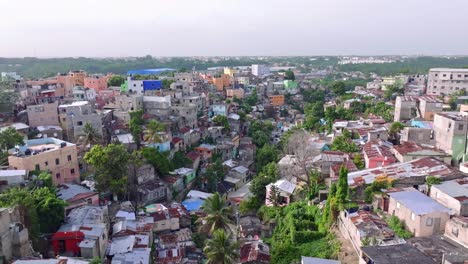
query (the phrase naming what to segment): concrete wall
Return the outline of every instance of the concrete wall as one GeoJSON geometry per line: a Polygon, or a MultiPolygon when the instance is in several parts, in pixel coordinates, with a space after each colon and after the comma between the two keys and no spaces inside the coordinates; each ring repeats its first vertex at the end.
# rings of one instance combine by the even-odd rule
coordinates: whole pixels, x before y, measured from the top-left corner
{"type": "Polygon", "coordinates": [[[464,89],[468,91],[468,70],[464,69],[431,69],[429,72],[427,88],[427,94],[434,95],[449,95],[457,92],[464,89]]]}
{"type": "Polygon", "coordinates": [[[435,145],[435,142],[434,133],[432,129],[421,128],[411,127],[406,127],[402,130],[402,134],[400,140],[403,141],[413,141],[417,143],[422,144],[435,145]]]}
{"type": "Polygon", "coordinates": [[[454,210],[455,214],[458,215],[468,216],[468,211],[464,210],[462,210],[462,206],[461,202],[453,197],[452,197],[446,193],[440,190],[439,189],[437,185],[433,185],[431,188],[430,193],[430,197],[446,207],[454,210]]]}
{"type": "Polygon", "coordinates": [[[449,213],[435,212],[423,215],[419,215],[415,214],[409,209],[391,197],[390,196],[389,203],[389,208],[388,210],[389,214],[394,215],[404,222],[407,229],[412,232],[415,237],[422,237],[440,233],[443,231],[446,223],[450,218],[449,213]],[[436,225],[438,221],[440,224],[436,225]]]}
{"type": "Polygon", "coordinates": [[[59,125],[58,106],[58,102],[54,102],[54,103],[38,105],[32,105],[27,107],[27,112],[28,116],[29,126],[36,127],[42,125],[59,125]]]}
{"type": "Polygon", "coordinates": [[[16,169],[22,169],[30,171],[36,170],[36,165],[39,165],[39,169],[49,171],[52,176],[52,180],[55,185],[72,182],[79,182],[80,177],[77,156],[77,147],[74,145],[43,152],[36,155],[25,156],[23,157],[9,156],[8,161],[10,166],[16,169]],[[56,159],[59,159],[59,164],[56,166],[56,159]],[[75,173],[71,173],[73,169],[75,173]]]}
{"type": "Polygon", "coordinates": [[[465,247],[466,248],[468,248],[468,223],[466,219],[455,217],[447,222],[445,226],[445,236],[446,236],[459,243],[465,247]]]}

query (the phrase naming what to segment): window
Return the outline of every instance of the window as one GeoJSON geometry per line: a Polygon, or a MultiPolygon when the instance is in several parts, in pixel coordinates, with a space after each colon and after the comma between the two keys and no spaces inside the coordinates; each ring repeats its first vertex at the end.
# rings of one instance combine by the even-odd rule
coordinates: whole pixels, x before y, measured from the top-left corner
{"type": "Polygon", "coordinates": [[[38,171],[40,170],[40,165],[38,164],[35,165],[35,170],[38,171]]]}
{"type": "Polygon", "coordinates": [[[82,121],[78,121],[77,124],[78,126],[82,126],[83,124],[83,122],[82,121]]]}
{"type": "Polygon", "coordinates": [[[433,224],[433,218],[427,218],[426,221],[426,226],[432,226],[433,224]]]}
{"type": "Polygon", "coordinates": [[[459,130],[463,130],[464,129],[464,125],[463,124],[459,124],[458,129],[459,130]]]}
{"type": "Polygon", "coordinates": [[[452,231],[452,234],[456,237],[458,237],[459,231],[459,229],[454,227],[453,226],[451,233],[452,231]]]}
{"type": "Polygon", "coordinates": [[[58,165],[60,164],[60,160],[58,158],[55,160],[55,164],[58,165]]]}
{"type": "Polygon", "coordinates": [[[75,169],[73,168],[70,170],[71,174],[75,174],[75,169]]]}
{"type": "Polygon", "coordinates": [[[68,155],[67,158],[68,161],[71,161],[72,160],[71,155],[68,155]]]}
{"type": "Polygon", "coordinates": [[[443,77],[446,77],[446,74],[443,74],[443,77]]]}
{"type": "Polygon", "coordinates": [[[47,165],[48,167],[48,162],[47,161],[44,163],[46,167],[47,165]]]}
{"type": "Polygon", "coordinates": [[[58,179],[61,177],[60,173],[57,173],[56,176],[57,180],[58,179]]]}
{"type": "Polygon", "coordinates": [[[415,219],[415,214],[413,213],[411,213],[411,220],[414,221],[415,219]]]}

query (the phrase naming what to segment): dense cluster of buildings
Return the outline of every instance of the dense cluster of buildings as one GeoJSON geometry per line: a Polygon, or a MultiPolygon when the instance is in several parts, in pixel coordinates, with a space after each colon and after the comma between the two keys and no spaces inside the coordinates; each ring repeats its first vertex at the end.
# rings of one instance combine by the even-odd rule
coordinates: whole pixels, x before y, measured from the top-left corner
{"type": "MultiPolygon", "coordinates": [[[[64,223],[48,239],[44,254],[61,258],[79,263],[98,257],[114,264],[129,263],[199,263],[204,257],[193,236],[194,230],[192,217],[203,216],[202,203],[216,192],[225,195],[231,205],[236,205],[252,196],[249,188],[256,171],[255,160],[256,146],[247,133],[250,123],[256,120],[269,120],[274,128],[267,144],[278,144],[283,134],[304,123],[304,89],[328,89],[315,82],[325,74],[321,69],[305,74],[293,68],[279,69],[260,64],[251,66],[211,68],[205,71],[179,72],[172,69],[150,69],[129,71],[120,86],[108,86],[112,74],[89,74],[83,71],[75,71],[40,80],[26,80],[13,73],[2,73],[2,78],[15,78],[19,96],[14,120],[6,120],[0,129],[13,128],[25,138],[24,143],[8,150],[8,165],[0,173],[0,189],[29,185],[40,170],[50,173],[59,198],[66,202],[64,223]],[[103,146],[118,141],[130,152],[141,147],[153,148],[170,158],[182,154],[186,161],[184,165],[164,174],[149,164],[132,164],[127,175],[137,186],[132,195],[132,203],[115,199],[109,194],[97,193],[93,179],[82,159],[89,147],[83,140],[90,128],[101,138],[103,146]],[[156,120],[166,127],[157,134],[160,140],[135,139],[130,128],[131,112],[142,110],[145,122],[156,120]],[[222,165],[222,178],[214,183],[204,176],[217,158],[222,165]],[[284,70],[292,70],[296,77],[288,79],[284,70]],[[226,120],[226,124],[216,123],[216,119],[226,120]]],[[[359,263],[392,263],[400,258],[403,263],[454,263],[468,256],[468,163],[468,124],[467,107],[460,103],[458,110],[447,111],[449,97],[466,88],[467,70],[451,69],[431,69],[428,75],[373,76],[374,80],[349,92],[353,98],[340,101],[326,93],[328,101],[323,108],[334,106],[350,109],[361,103],[384,101],[384,93],[396,87],[404,92],[395,98],[395,103],[385,102],[394,108],[393,121],[404,124],[402,131],[392,131],[392,121],[385,117],[372,114],[356,113],[356,120],[335,120],[332,124],[320,123],[331,128],[327,133],[311,134],[297,147],[303,149],[286,153],[278,162],[280,179],[265,186],[265,206],[285,206],[297,200],[304,187],[303,176],[311,169],[317,170],[327,188],[339,181],[340,168],[345,167],[352,200],[358,204],[339,213],[337,224],[340,235],[351,244],[359,263]],[[358,151],[349,153],[332,148],[332,141],[346,133],[352,134],[349,140],[358,147],[358,151]],[[413,237],[403,239],[387,222],[393,215],[413,237]],[[389,183],[389,187],[369,194],[366,188],[380,182],[389,183]],[[274,192],[277,198],[274,202],[270,199],[274,192]]],[[[270,248],[262,239],[274,232],[274,225],[266,225],[255,215],[236,214],[237,236],[240,243],[239,263],[270,263],[270,248]]],[[[21,212],[16,208],[0,209],[3,226],[0,254],[7,260],[20,259],[13,263],[41,263],[28,242],[28,233],[21,223],[21,212]]],[[[392,63],[393,59],[367,58],[343,58],[341,64],[356,63],[392,63]]],[[[323,207],[328,190],[320,190],[313,203],[323,207]]],[[[336,261],[303,257],[302,263],[340,263],[336,261]]],[[[352,77],[363,73],[345,73],[352,77]]]]}

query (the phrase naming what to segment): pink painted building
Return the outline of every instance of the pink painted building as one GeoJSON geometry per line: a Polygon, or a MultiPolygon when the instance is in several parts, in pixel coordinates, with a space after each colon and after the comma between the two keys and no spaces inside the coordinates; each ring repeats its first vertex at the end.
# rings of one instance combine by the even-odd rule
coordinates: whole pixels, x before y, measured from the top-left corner
{"type": "Polygon", "coordinates": [[[54,138],[41,138],[39,139],[27,140],[23,146],[8,151],[13,154],[8,157],[9,166],[15,169],[34,171],[46,171],[51,172],[53,184],[56,185],[74,182],[79,182],[80,178],[79,167],[77,156],[77,150],[76,145],[71,143],[54,138]]]}
{"type": "Polygon", "coordinates": [[[377,141],[370,141],[365,144],[363,148],[363,151],[366,168],[375,168],[389,165],[397,162],[397,159],[393,155],[391,151],[391,145],[386,145],[389,144],[383,141],[379,140],[377,141]]]}

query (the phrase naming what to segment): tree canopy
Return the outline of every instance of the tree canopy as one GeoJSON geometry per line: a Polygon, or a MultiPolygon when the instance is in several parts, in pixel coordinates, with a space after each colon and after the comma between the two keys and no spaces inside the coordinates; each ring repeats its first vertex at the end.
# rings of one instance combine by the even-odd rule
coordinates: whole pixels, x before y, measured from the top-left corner
{"type": "Polygon", "coordinates": [[[114,75],[108,79],[108,86],[116,86],[120,87],[125,81],[125,78],[123,76],[119,75],[114,75]]]}
{"type": "Polygon", "coordinates": [[[128,175],[128,165],[132,158],[131,154],[127,152],[126,148],[121,144],[110,144],[105,147],[98,145],[92,147],[90,151],[85,154],[84,158],[87,163],[93,166],[94,170],[94,175],[97,190],[101,192],[106,191],[110,191],[115,194],[124,194],[127,185],[128,175]]]}

